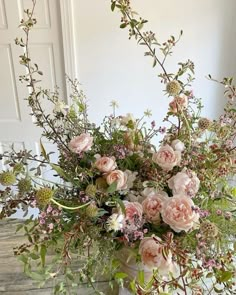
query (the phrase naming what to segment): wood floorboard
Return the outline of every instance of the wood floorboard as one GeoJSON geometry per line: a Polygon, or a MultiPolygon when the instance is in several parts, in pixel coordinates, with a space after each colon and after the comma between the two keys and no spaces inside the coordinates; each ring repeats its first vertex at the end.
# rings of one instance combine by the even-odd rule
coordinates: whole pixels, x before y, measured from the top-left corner
{"type": "MultiPolygon", "coordinates": [[[[23,272],[23,267],[22,263],[18,261],[13,252],[13,248],[20,244],[24,242],[24,238],[23,234],[19,233],[15,233],[17,225],[21,223],[21,220],[11,219],[1,220],[0,223],[0,294],[7,295],[49,295],[53,294],[53,282],[52,282],[44,287],[39,289],[36,283],[26,276],[23,272]]],[[[100,290],[104,292],[104,294],[109,295],[117,295],[118,291],[109,289],[106,283],[101,282],[97,284],[100,290]]],[[[78,290],[78,295],[92,295],[96,293],[93,290],[85,286],[81,286],[78,290]]]]}

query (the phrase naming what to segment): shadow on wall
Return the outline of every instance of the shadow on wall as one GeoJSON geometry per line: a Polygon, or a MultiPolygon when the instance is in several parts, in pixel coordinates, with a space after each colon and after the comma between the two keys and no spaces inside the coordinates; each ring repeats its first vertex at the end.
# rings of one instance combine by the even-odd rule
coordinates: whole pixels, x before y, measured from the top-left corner
{"type": "MultiPolygon", "coordinates": [[[[236,24],[235,14],[236,8],[236,1],[231,1],[233,5],[227,6],[227,4],[225,8],[222,12],[221,20],[222,24],[222,28],[219,34],[219,42],[220,54],[218,62],[218,70],[216,73],[216,75],[219,80],[225,77],[234,77],[236,83],[236,24]]],[[[222,110],[226,101],[225,99],[224,101],[223,96],[218,97],[217,103],[220,107],[222,110]]],[[[223,90],[221,86],[221,93],[223,93],[224,89],[223,90]]]]}
{"type": "MultiPolygon", "coordinates": [[[[120,14],[110,12],[110,1],[74,0],[74,11],[77,65],[77,72],[90,100],[90,112],[92,120],[99,121],[104,115],[109,113],[109,103],[112,98],[120,102],[120,113],[133,112],[136,116],[140,116],[146,108],[153,109],[153,115],[159,125],[168,107],[168,98],[163,97],[162,86],[157,77],[158,69],[153,70],[149,59],[143,57],[143,48],[138,48],[134,40],[128,40],[128,31],[119,29],[120,14]]],[[[158,40],[162,42],[171,34],[178,35],[179,30],[184,29],[184,35],[181,41],[175,49],[173,55],[168,62],[168,69],[172,72],[176,70],[178,61],[186,61],[189,57],[196,63],[196,81],[193,86],[195,95],[203,98],[205,108],[202,115],[216,118],[222,112],[225,101],[223,97],[223,88],[214,83],[209,81],[205,78],[209,73],[218,78],[229,75],[236,74],[234,70],[236,63],[232,56],[235,46],[235,29],[233,16],[236,6],[236,0],[228,0],[227,5],[221,0],[201,0],[197,1],[179,0],[178,3],[172,0],[150,0],[146,2],[139,0],[132,0],[132,5],[143,17],[149,20],[146,28],[157,32],[158,40]]]]}

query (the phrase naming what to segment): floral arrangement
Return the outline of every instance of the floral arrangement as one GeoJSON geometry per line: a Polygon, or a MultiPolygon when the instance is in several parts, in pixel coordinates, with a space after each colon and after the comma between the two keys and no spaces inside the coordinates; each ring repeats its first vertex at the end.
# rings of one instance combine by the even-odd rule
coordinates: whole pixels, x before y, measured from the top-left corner
{"type": "Polygon", "coordinates": [[[135,294],[235,294],[235,265],[236,191],[231,181],[236,169],[235,160],[236,113],[235,104],[236,90],[231,77],[218,82],[225,87],[226,104],[223,115],[216,121],[201,117],[202,104],[200,99],[194,96],[191,86],[194,76],[194,64],[190,61],[180,62],[177,73],[168,73],[165,67],[166,60],[179,40],[172,36],[165,43],[159,43],[153,32],[144,30],[145,20],[138,16],[131,8],[128,0],[111,0],[111,9],[121,11],[121,28],[129,28],[129,37],[148,50],[144,54],[153,59],[153,67],[158,67],[162,71],[159,75],[166,95],[170,102],[164,122],[168,123],[169,127],[156,127],[155,121],[146,124],[145,120],[152,115],[147,110],[141,120],[130,114],[117,116],[117,102],[111,102],[112,114],[104,118],[100,127],[88,121],[87,100],[77,81],[68,80],[71,84],[70,106],[61,101],[58,89],[52,91],[38,88],[38,75],[43,75],[38,66],[31,61],[28,46],[29,34],[36,22],[33,16],[35,4],[33,0],[33,9],[25,11],[27,18],[20,23],[26,38],[16,39],[16,44],[24,48],[24,52],[20,57],[20,63],[26,67],[27,73],[19,78],[31,89],[28,101],[37,126],[41,127],[43,138],[55,144],[59,153],[58,163],[51,163],[51,152],[47,152],[41,141],[41,156],[33,155],[31,151],[13,149],[1,155],[7,169],[0,174],[0,182],[3,188],[0,192],[1,218],[9,217],[20,207],[27,213],[29,208],[39,208],[38,219],[32,216],[19,225],[18,230],[24,229],[28,242],[15,249],[15,253],[24,264],[24,272],[41,286],[50,279],[55,279],[55,294],[72,294],[80,283],[85,282],[94,289],[94,294],[104,294],[95,287],[95,280],[103,274],[111,288],[114,281],[128,287],[135,294]],[[40,178],[44,167],[49,167],[54,171],[58,181],[40,178]],[[131,260],[137,271],[133,276],[124,268],[131,260]],[[48,114],[43,107],[44,99],[53,105],[53,112],[48,114]],[[158,146],[153,144],[153,140],[158,135],[163,137],[158,146]]]}

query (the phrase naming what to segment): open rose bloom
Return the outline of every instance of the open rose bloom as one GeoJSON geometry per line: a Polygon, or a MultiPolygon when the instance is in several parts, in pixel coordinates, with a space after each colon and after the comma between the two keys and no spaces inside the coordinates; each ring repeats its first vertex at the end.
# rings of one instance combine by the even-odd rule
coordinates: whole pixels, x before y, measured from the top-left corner
{"type": "Polygon", "coordinates": [[[108,173],[116,169],[117,165],[114,157],[107,157],[103,156],[105,157],[100,157],[96,160],[95,165],[95,166],[100,172],[104,173],[108,173]]]}
{"type": "Polygon", "coordinates": [[[72,139],[71,140],[68,145],[71,151],[75,153],[79,153],[88,151],[91,147],[93,142],[93,138],[90,134],[86,133],[84,133],[72,139]]]}
{"type": "Polygon", "coordinates": [[[160,166],[163,170],[168,171],[172,170],[175,166],[179,165],[179,164],[181,160],[181,152],[177,150],[175,152],[172,147],[168,145],[164,145],[155,153],[154,153],[152,158],[154,162],[160,166]]]}
{"type": "Polygon", "coordinates": [[[168,181],[168,185],[170,189],[172,189],[173,194],[182,194],[190,197],[194,197],[198,191],[199,190],[200,182],[195,172],[185,169],[184,169],[180,172],[179,172],[175,175],[168,181]]]}
{"type": "Polygon", "coordinates": [[[106,180],[109,185],[110,185],[115,182],[116,182],[117,186],[117,190],[122,190],[127,188],[127,176],[123,171],[119,170],[115,170],[111,172],[106,176],[106,180]]]}
{"type": "Polygon", "coordinates": [[[157,193],[152,193],[147,196],[142,203],[143,211],[145,215],[147,221],[154,224],[159,224],[161,219],[160,213],[162,209],[164,202],[168,199],[168,195],[164,192],[161,192],[157,193]]]}
{"type": "Polygon", "coordinates": [[[162,275],[167,275],[170,273],[175,273],[176,271],[176,266],[174,262],[173,261],[172,254],[169,250],[166,256],[163,255],[163,245],[161,244],[162,240],[157,237],[153,238],[154,237],[148,237],[143,239],[140,243],[139,250],[139,255],[140,253],[142,263],[149,269],[153,269],[153,270],[157,269],[159,274],[162,275]]]}
{"type": "Polygon", "coordinates": [[[124,228],[126,228],[130,230],[137,230],[143,223],[143,209],[141,204],[137,202],[132,202],[124,201],[125,211],[125,218],[123,222],[124,226],[124,228]]]}
{"type": "Polygon", "coordinates": [[[197,227],[199,223],[199,215],[194,209],[195,206],[193,202],[189,197],[182,195],[173,195],[175,196],[169,198],[163,205],[161,212],[162,217],[163,221],[171,227],[176,233],[183,231],[187,232],[197,227]]]}

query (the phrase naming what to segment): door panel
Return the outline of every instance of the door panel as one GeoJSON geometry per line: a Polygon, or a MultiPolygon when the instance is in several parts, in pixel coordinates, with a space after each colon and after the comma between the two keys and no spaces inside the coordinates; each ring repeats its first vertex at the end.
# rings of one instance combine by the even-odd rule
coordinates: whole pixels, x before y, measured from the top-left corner
{"type": "MultiPolygon", "coordinates": [[[[35,154],[40,154],[39,143],[41,130],[33,124],[33,119],[30,115],[30,110],[25,99],[28,95],[29,91],[26,86],[19,81],[18,77],[25,73],[26,69],[19,64],[19,55],[21,55],[23,49],[15,45],[15,38],[25,37],[22,30],[18,27],[24,13],[24,9],[31,8],[32,4],[32,0],[0,0],[0,97],[0,153],[8,149],[13,143],[16,150],[24,148],[31,150],[35,154]]],[[[43,72],[42,81],[36,85],[45,88],[54,89],[56,85],[60,88],[61,98],[65,100],[64,64],[60,12],[60,0],[40,0],[36,2],[35,15],[37,23],[30,35],[30,56],[33,63],[38,63],[39,69],[43,72]]],[[[45,171],[44,175],[48,178],[52,177],[51,173],[45,171]]],[[[50,110],[48,106],[44,104],[44,109],[50,110]]],[[[48,148],[54,148],[46,143],[45,143],[48,148]]],[[[2,162],[2,167],[5,168],[2,162]]]]}

